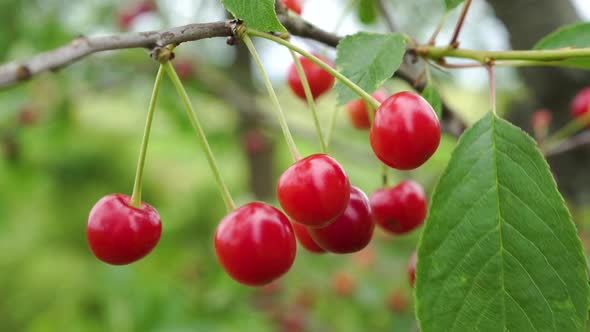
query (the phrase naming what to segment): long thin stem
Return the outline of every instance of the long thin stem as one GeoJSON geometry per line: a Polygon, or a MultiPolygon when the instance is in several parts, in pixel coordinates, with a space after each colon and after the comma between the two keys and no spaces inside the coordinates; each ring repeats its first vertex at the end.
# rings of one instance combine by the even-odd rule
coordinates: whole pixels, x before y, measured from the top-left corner
{"type": "MultiPolygon", "coordinates": [[[[453,48],[447,46],[441,47],[423,45],[415,48],[414,51],[419,55],[425,56],[434,60],[437,60],[444,57],[472,59],[484,64],[497,60],[519,60],[540,61],[547,62],[556,61],[555,65],[562,65],[558,62],[568,59],[579,58],[585,58],[590,57],[590,48],[565,49],[543,50],[520,50],[500,51],[478,50],[471,49],[453,48]]],[[[535,63],[536,66],[541,63],[535,63]]]]}
{"type": "Polygon", "coordinates": [[[582,117],[574,119],[570,121],[564,126],[552,135],[546,140],[547,145],[555,145],[559,143],[563,139],[567,138],[571,136],[586,126],[590,123],[590,112],[586,112],[582,117]]]}
{"type": "Polygon", "coordinates": [[[200,144],[207,158],[210,168],[213,173],[227,210],[232,211],[236,208],[235,204],[227,187],[221,175],[216,161],[200,122],[187,93],[171,62],[167,61],[163,66],[171,80],[183,102],[190,122],[200,142],[200,144]]]}
{"type": "Polygon", "coordinates": [[[323,135],[316,108],[314,98],[312,94],[311,89],[300,60],[293,50],[289,50],[294,61],[295,66],[303,87],[305,95],[307,100],[308,106],[312,114],[314,125],[320,141],[322,152],[327,153],[327,148],[326,143],[323,135]]]}
{"type": "Polygon", "coordinates": [[[382,163],[382,184],[385,188],[386,187],[389,185],[389,178],[388,174],[389,168],[386,164],[382,163]]]}
{"type": "Polygon", "coordinates": [[[327,150],[329,148],[329,144],[331,140],[335,127],[335,125],[338,113],[339,113],[340,107],[336,106],[334,110],[331,112],[328,125],[328,128],[325,139],[326,139],[326,146],[327,150]]]}
{"type": "Polygon", "coordinates": [[[496,98],[496,86],[495,77],[493,69],[493,66],[489,65],[486,68],[488,73],[489,79],[489,89],[490,101],[492,109],[493,114],[497,115],[496,98]]]}
{"type": "Polygon", "coordinates": [[[158,71],[156,77],[151,97],[149,104],[147,117],[144,130],[137,166],[135,178],[132,195],[129,204],[130,205],[137,208],[141,208],[142,183],[147,150],[151,129],[153,117],[155,110],[156,103],[164,71],[162,66],[160,66],[158,71]]]}
{"type": "Polygon", "coordinates": [[[292,157],[294,161],[298,161],[301,158],[291,134],[285,116],[271,82],[266,73],[259,56],[250,38],[247,33],[243,33],[241,37],[244,43],[247,47],[258,68],[272,102],[275,113],[288,146],[292,157]]]}
{"type": "Polygon", "coordinates": [[[443,27],[447,17],[448,13],[448,12],[445,11],[438,23],[433,33],[429,39],[427,43],[429,45],[433,45],[433,47],[436,43],[436,40],[439,34],[443,27]]]}
{"type": "Polygon", "coordinates": [[[310,53],[294,45],[289,42],[275,36],[255,30],[247,29],[247,34],[256,36],[271,40],[288,48],[302,55],[318,65],[323,69],[327,71],[351,89],[375,108],[375,109],[379,107],[380,103],[372,96],[329,65],[325,63],[321,60],[310,53]]]}
{"type": "Polygon", "coordinates": [[[461,30],[465,19],[471,4],[472,0],[466,0],[463,6],[461,14],[458,20],[454,31],[450,43],[449,41],[449,46],[454,47],[452,48],[457,48],[459,44],[458,39],[461,30]]]}

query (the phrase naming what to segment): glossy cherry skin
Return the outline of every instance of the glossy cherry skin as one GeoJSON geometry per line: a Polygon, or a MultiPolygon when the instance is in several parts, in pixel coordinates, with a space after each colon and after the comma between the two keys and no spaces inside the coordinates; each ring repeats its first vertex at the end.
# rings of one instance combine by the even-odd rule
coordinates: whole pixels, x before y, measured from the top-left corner
{"type": "MultiPolygon", "coordinates": [[[[577,93],[573,99],[570,106],[571,110],[571,115],[575,118],[579,118],[583,116],[587,112],[590,110],[590,85],[589,87],[584,88],[577,93]]],[[[590,123],[589,125],[586,126],[590,126],[590,123]]]]}
{"type": "Polygon", "coordinates": [[[373,125],[370,131],[370,143],[375,154],[382,162],[391,167],[401,170],[408,170],[417,168],[429,159],[435,152],[440,142],[440,125],[436,113],[425,99],[415,93],[404,91],[395,94],[384,101],[376,112],[373,125]]]}
{"type": "Polygon", "coordinates": [[[283,5],[287,8],[291,10],[299,15],[301,15],[303,7],[303,0],[282,0],[283,5]]]}
{"type": "MultiPolygon", "coordinates": [[[[347,104],[346,108],[351,122],[354,127],[358,129],[370,129],[370,120],[368,110],[368,108],[364,99],[357,99],[347,104]]],[[[372,95],[375,99],[381,103],[385,101],[389,95],[386,89],[381,88],[375,91],[372,95]]]]}
{"type": "MultiPolygon", "coordinates": [[[[323,94],[329,91],[332,87],[335,80],[332,75],[310,60],[304,57],[299,57],[302,66],[310,87],[313,98],[316,99],[323,94]]],[[[302,83],[298,74],[294,63],[288,68],[288,83],[292,91],[300,98],[305,101],[306,99],[302,83]]],[[[313,54],[332,67],[333,63],[329,60],[319,55],[313,54]]]]}
{"type": "Polygon", "coordinates": [[[215,246],[217,258],[224,269],[232,278],[243,284],[251,286],[259,286],[267,284],[285,274],[293,264],[296,253],[296,241],[292,226],[288,219],[282,212],[271,205],[261,202],[252,202],[242,206],[226,215],[218,225],[215,235],[215,246]]]}
{"type": "Polygon", "coordinates": [[[423,223],[427,213],[427,207],[426,196],[421,186],[413,181],[406,180],[391,188],[382,188],[375,191],[371,196],[370,200],[373,217],[378,226],[389,232],[396,234],[403,234],[411,231],[423,223]]]}
{"type": "Polygon", "coordinates": [[[334,221],[347,207],[350,195],[350,182],[344,170],[336,160],[326,154],[319,154],[311,155],[298,161],[290,166],[280,177],[277,186],[277,195],[281,206],[287,214],[295,221],[310,227],[323,227],[334,221]]]}
{"type": "Polygon", "coordinates": [[[157,244],[160,238],[162,229],[160,216],[154,208],[145,202],[141,202],[141,209],[129,205],[130,197],[124,194],[110,194],[100,199],[90,211],[86,230],[88,242],[91,250],[98,259],[113,265],[123,265],[131,263],[140,259],[149,253],[157,244]]]}
{"type": "Polygon", "coordinates": [[[323,253],[326,251],[320,247],[312,238],[309,233],[309,231],[306,226],[303,225],[296,222],[293,222],[292,224],[295,235],[300,245],[308,251],[315,253],[323,253]]]}
{"type": "Polygon", "coordinates": [[[415,278],[417,259],[417,253],[414,251],[410,257],[408,264],[408,276],[410,284],[413,287],[415,283],[415,278]]]}
{"type": "Polygon", "coordinates": [[[372,219],[369,200],[365,193],[356,187],[351,186],[350,193],[350,199],[347,208],[334,222],[327,226],[320,228],[310,228],[309,232],[313,240],[322,248],[330,252],[343,254],[356,252],[361,250],[367,246],[372,237],[374,229],[374,223],[372,219]]]}

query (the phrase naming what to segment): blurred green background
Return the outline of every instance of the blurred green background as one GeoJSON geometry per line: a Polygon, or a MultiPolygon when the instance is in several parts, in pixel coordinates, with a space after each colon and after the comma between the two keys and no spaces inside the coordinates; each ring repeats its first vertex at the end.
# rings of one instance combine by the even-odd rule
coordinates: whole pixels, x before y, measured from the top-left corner
{"type": "MultiPolygon", "coordinates": [[[[311,254],[299,248],[295,264],[287,276],[266,287],[254,289],[237,284],[224,273],[217,262],[213,248],[214,227],[226,212],[203,154],[170,82],[164,78],[147,157],[143,198],[159,210],[163,221],[163,235],[156,249],[144,259],[128,266],[109,266],[95,259],[86,244],[85,227],[89,210],[102,195],[117,192],[130,194],[145,115],[157,66],[144,50],[136,49],[93,55],[55,74],[46,74],[0,93],[0,331],[175,331],[414,331],[417,325],[414,318],[412,293],[407,276],[407,261],[417,242],[419,231],[395,238],[376,230],[372,243],[363,251],[354,255],[311,254]]],[[[240,55],[221,38],[179,46],[175,63],[184,63],[186,72],[183,78],[233,196],[239,205],[260,197],[276,205],[276,199],[261,187],[275,184],[278,176],[290,163],[288,152],[274,121],[269,102],[255,74],[252,85],[234,72],[240,55]],[[223,89],[250,97],[265,121],[246,116],[232,98],[222,98],[223,89]]],[[[0,61],[7,62],[61,45],[79,34],[91,35],[130,30],[144,30],[223,19],[225,14],[217,1],[158,1],[156,10],[137,17],[128,28],[119,24],[121,11],[130,10],[138,3],[111,1],[3,0],[0,6],[0,61]]],[[[369,194],[381,185],[380,166],[369,147],[367,133],[353,130],[341,109],[332,142],[332,154],[343,164],[352,182],[369,194]]],[[[266,43],[259,44],[302,155],[320,150],[305,103],[294,98],[284,83],[285,68],[290,62],[288,56],[266,43]]],[[[440,90],[459,111],[459,116],[471,124],[488,109],[486,88],[476,77],[459,77],[459,81],[476,82],[471,89],[457,84],[450,76],[436,72],[440,90]]],[[[456,139],[446,135],[436,155],[420,169],[409,172],[390,172],[391,184],[407,177],[416,180],[430,193],[450,157],[456,139]]],[[[500,98],[502,108],[523,91],[510,70],[498,74],[506,78],[500,98]]],[[[343,29],[383,30],[383,23],[378,21],[364,27],[353,10],[346,18],[343,29]]],[[[319,99],[320,116],[325,128],[330,114],[337,109],[334,94],[319,99]]],[[[583,206],[572,209],[582,232],[588,219],[583,206]]],[[[385,84],[391,92],[410,87],[394,80],[385,84]]],[[[420,14],[434,17],[430,25],[435,24],[441,9],[436,7],[420,14]]],[[[326,51],[319,45],[305,44],[308,48],[326,51]]],[[[336,12],[346,7],[342,0],[336,4],[336,12]]]]}

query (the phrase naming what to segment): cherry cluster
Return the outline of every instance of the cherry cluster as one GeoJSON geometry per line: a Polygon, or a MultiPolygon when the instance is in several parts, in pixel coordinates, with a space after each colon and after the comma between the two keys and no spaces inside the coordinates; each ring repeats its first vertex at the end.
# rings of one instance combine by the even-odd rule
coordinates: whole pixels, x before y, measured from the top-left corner
{"type": "MultiPolygon", "coordinates": [[[[347,174],[337,160],[325,153],[317,153],[298,160],[282,173],[277,184],[277,198],[285,213],[266,203],[251,202],[231,212],[220,222],[215,235],[215,246],[218,259],[228,274],[240,283],[253,286],[264,285],[286,273],[293,264],[296,254],[296,238],[303,248],[314,253],[330,252],[340,254],[353,253],[365,248],[371,240],[376,224],[387,231],[396,234],[403,234],[411,231],[423,223],[427,213],[426,196],[421,186],[410,180],[403,181],[393,187],[385,187],[377,190],[369,198],[361,189],[350,184],[347,174]]],[[[347,106],[353,125],[358,128],[370,128],[370,143],[377,157],[385,164],[395,169],[406,170],[417,168],[430,158],[437,148],[440,140],[440,127],[436,114],[428,102],[415,93],[404,91],[388,97],[385,90],[381,89],[374,93],[375,98],[383,102],[375,113],[371,127],[370,110],[362,99],[352,102],[347,106]]],[[[314,100],[328,92],[334,84],[333,76],[309,59],[302,57],[300,61],[314,100]]],[[[288,84],[295,95],[302,99],[306,99],[302,82],[293,63],[288,72],[288,84]]],[[[329,60],[320,57],[322,61],[331,64],[329,60]]]]}
{"type": "MultiPolygon", "coordinates": [[[[251,202],[234,209],[233,202],[227,206],[231,211],[220,222],[215,232],[214,241],[217,258],[227,273],[241,284],[256,286],[267,284],[286,273],[295,261],[297,242],[308,251],[316,253],[329,252],[340,254],[353,253],[365,248],[372,239],[375,224],[392,234],[406,234],[422,224],[427,214],[426,196],[421,186],[408,179],[392,187],[386,186],[375,191],[370,198],[359,188],[351,184],[345,171],[338,161],[326,153],[317,153],[296,160],[279,178],[276,189],[278,200],[283,211],[265,202],[251,202]]],[[[415,93],[404,91],[388,97],[384,89],[373,94],[383,100],[376,111],[360,100],[349,103],[348,109],[352,119],[367,118],[371,146],[376,156],[387,166],[401,170],[416,169],[429,159],[438,147],[440,139],[440,127],[436,114],[427,101],[415,93]]],[[[159,214],[152,206],[140,200],[134,187],[134,195],[111,194],[100,199],[91,210],[87,225],[87,237],[90,248],[96,257],[105,262],[116,265],[129,264],[147,255],[157,244],[161,236],[162,226],[159,214]]],[[[334,77],[315,63],[305,58],[299,58],[314,100],[327,92],[334,84],[334,77]]],[[[306,100],[302,82],[294,66],[289,69],[288,83],[296,96],[306,100]]],[[[333,65],[328,59],[322,58],[329,66],[333,65]]],[[[410,262],[410,275],[414,263],[410,262]]]]}

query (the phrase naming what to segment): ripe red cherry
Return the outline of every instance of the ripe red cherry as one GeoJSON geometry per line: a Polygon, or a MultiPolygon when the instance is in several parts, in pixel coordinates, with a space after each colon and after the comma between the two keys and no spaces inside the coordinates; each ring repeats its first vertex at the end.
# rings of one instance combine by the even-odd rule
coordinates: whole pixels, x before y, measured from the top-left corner
{"type": "Polygon", "coordinates": [[[397,234],[404,234],[414,229],[423,223],[427,213],[427,209],[426,196],[421,186],[413,181],[406,180],[391,188],[383,188],[379,189],[373,193],[370,200],[373,217],[376,223],[385,230],[397,234]]]}
{"type": "Polygon", "coordinates": [[[309,231],[304,225],[294,222],[292,224],[295,235],[298,241],[302,247],[311,252],[316,253],[323,253],[326,251],[320,247],[312,238],[309,233],[309,231]]]}
{"type": "MultiPolygon", "coordinates": [[[[313,98],[316,99],[320,96],[328,91],[332,88],[335,79],[332,75],[310,60],[304,57],[299,57],[302,66],[310,87],[313,98]]],[[[292,91],[300,98],[305,101],[306,100],[305,93],[294,63],[289,67],[288,74],[288,83],[292,91]]],[[[313,54],[332,67],[333,63],[329,60],[319,55],[313,54]]]]}
{"type": "Polygon", "coordinates": [[[303,7],[303,0],[282,0],[283,5],[287,8],[291,10],[299,15],[301,15],[303,7]]]}
{"type": "Polygon", "coordinates": [[[370,131],[370,141],[373,151],[379,159],[390,167],[402,170],[407,170],[417,168],[430,158],[437,148],[440,141],[440,125],[435,112],[426,100],[415,93],[404,91],[393,95],[383,102],[376,112],[373,125],[370,131]]]}
{"type": "Polygon", "coordinates": [[[531,119],[531,124],[534,129],[540,129],[547,128],[550,124],[552,120],[552,114],[550,110],[546,109],[538,109],[532,114],[531,119]]]}
{"type": "Polygon", "coordinates": [[[571,113],[572,117],[576,118],[580,118],[590,110],[590,85],[577,93],[573,99],[570,106],[571,108],[571,113]]]}
{"type": "Polygon", "coordinates": [[[410,284],[413,288],[415,281],[415,276],[417,259],[417,255],[415,251],[414,251],[410,257],[408,264],[408,276],[410,284]]]}
{"type": "Polygon", "coordinates": [[[313,154],[294,163],[280,176],[277,186],[277,194],[280,204],[286,213],[295,221],[310,227],[323,227],[332,222],[343,213],[348,204],[350,195],[350,183],[344,170],[335,159],[325,154],[313,154]]]}
{"type": "Polygon", "coordinates": [[[92,251],[97,258],[107,263],[115,265],[123,265],[131,263],[140,259],[149,253],[157,244],[160,238],[162,228],[160,216],[154,208],[145,202],[141,202],[141,209],[129,205],[130,197],[124,194],[110,194],[100,199],[90,211],[86,230],[88,243],[92,251]]]}
{"type": "MultiPolygon", "coordinates": [[[[350,121],[355,128],[360,129],[370,129],[370,120],[367,106],[365,101],[361,98],[353,101],[347,104],[347,109],[350,121]]],[[[381,103],[387,99],[388,95],[388,91],[382,88],[375,91],[372,96],[381,103]]]]}
{"type": "Polygon", "coordinates": [[[351,186],[350,193],[350,200],[347,208],[334,222],[327,226],[320,228],[310,228],[309,233],[318,245],[325,250],[336,253],[352,253],[364,249],[370,241],[372,237],[374,229],[374,223],[371,217],[370,205],[369,200],[365,193],[356,187],[351,186]]]}
{"type": "Polygon", "coordinates": [[[218,259],[225,271],[234,279],[243,284],[251,286],[259,286],[267,284],[281,276],[289,270],[294,261],[296,253],[296,242],[292,227],[288,219],[281,211],[266,203],[260,202],[250,202],[231,212],[222,219],[217,228],[215,235],[215,248],[218,259]]]}

